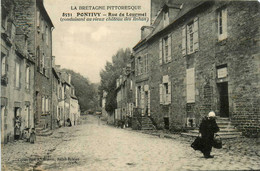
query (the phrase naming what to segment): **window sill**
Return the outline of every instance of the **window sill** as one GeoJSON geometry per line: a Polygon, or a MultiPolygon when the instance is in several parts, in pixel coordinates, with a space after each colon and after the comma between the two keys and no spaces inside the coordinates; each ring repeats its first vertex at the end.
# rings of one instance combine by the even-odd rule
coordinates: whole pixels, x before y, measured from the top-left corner
{"type": "Polygon", "coordinates": [[[222,39],[218,39],[216,43],[216,44],[221,45],[225,45],[226,44],[228,39],[226,38],[222,39]]]}

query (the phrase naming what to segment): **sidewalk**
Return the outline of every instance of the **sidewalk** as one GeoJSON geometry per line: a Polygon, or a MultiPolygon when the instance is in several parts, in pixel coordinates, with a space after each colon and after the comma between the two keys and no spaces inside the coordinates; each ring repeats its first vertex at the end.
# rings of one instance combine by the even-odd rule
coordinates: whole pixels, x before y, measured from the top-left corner
{"type": "MultiPolygon", "coordinates": [[[[237,157],[242,157],[244,156],[251,157],[253,161],[258,162],[260,166],[260,138],[254,138],[238,137],[240,138],[228,139],[222,140],[223,145],[222,149],[215,149],[224,155],[230,155],[232,152],[232,155],[237,155],[237,157]]],[[[131,128],[127,128],[127,130],[132,131],[141,132],[139,133],[147,134],[160,137],[161,138],[169,138],[174,140],[181,141],[186,144],[189,145],[196,139],[193,137],[183,137],[179,134],[173,134],[168,132],[170,131],[160,130],[132,130],[131,128]]],[[[193,150],[192,148],[189,149],[193,150]]]]}
{"type": "Polygon", "coordinates": [[[11,142],[3,146],[2,147],[2,156],[1,158],[2,166],[1,170],[32,170],[37,167],[38,164],[43,161],[48,159],[49,154],[56,149],[56,147],[62,142],[67,140],[65,139],[69,139],[71,134],[74,129],[71,129],[71,127],[61,127],[63,128],[56,129],[51,136],[37,136],[36,138],[36,142],[33,144],[31,144],[22,140],[11,142]]]}

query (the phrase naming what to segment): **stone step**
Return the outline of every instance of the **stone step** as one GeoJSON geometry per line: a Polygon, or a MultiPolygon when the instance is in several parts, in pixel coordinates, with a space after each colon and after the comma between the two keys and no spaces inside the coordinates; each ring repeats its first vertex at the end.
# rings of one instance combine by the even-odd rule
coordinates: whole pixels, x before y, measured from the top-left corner
{"type": "Polygon", "coordinates": [[[227,128],[230,129],[235,127],[231,125],[230,125],[219,125],[217,126],[221,129],[225,129],[227,128]]]}
{"type": "Polygon", "coordinates": [[[216,121],[217,124],[231,124],[231,122],[229,121],[216,121]]]}
{"type": "MultiPolygon", "coordinates": [[[[217,134],[221,136],[222,135],[242,135],[242,133],[241,132],[237,132],[236,130],[234,131],[219,131],[217,134]]],[[[197,130],[192,130],[194,131],[190,131],[189,133],[193,133],[198,135],[199,133],[199,131],[197,130]]]]}
{"type": "Polygon", "coordinates": [[[142,130],[153,130],[153,127],[142,127],[142,130]]]}
{"type": "MultiPolygon", "coordinates": [[[[224,139],[222,140],[227,139],[232,139],[240,137],[242,135],[236,134],[232,135],[234,134],[224,134],[219,136],[221,136],[221,139],[224,139]]],[[[191,132],[187,133],[181,133],[181,136],[186,137],[196,137],[199,135],[195,133],[189,133],[191,132]]]]}
{"type": "Polygon", "coordinates": [[[228,121],[231,120],[227,117],[221,117],[217,116],[216,119],[219,120],[224,120],[228,121]]]}
{"type": "Polygon", "coordinates": [[[53,134],[53,131],[49,130],[50,129],[46,129],[42,131],[41,131],[37,133],[36,131],[36,135],[38,136],[49,136],[53,134]]]}
{"type": "MultiPolygon", "coordinates": [[[[238,131],[234,128],[220,128],[220,131],[218,132],[236,132],[238,131]]],[[[197,128],[193,130],[190,131],[193,132],[199,132],[199,129],[197,128]]]]}

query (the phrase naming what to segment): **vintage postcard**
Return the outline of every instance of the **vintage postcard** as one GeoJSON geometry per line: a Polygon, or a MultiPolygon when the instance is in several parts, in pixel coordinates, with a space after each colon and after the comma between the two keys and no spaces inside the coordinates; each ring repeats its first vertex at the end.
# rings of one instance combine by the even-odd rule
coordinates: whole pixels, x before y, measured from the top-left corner
{"type": "Polygon", "coordinates": [[[259,1],[207,0],[1,0],[1,171],[24,170],[83,170],[98,171],[107,170],[112,171],[139,170],[151,171],[178,170],[260,170],[260,132],[260,102],[260,49],[259,43],[260,5],[259,1]]]}

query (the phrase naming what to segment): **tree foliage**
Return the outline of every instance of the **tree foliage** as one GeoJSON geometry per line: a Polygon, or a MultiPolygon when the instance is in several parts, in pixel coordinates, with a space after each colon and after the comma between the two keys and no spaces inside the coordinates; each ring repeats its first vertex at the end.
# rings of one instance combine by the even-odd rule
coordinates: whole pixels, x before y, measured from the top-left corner
{"type": "Polygon", "coordinates": [[[106,103],[105,108],[108,113],[112,113],[116,108],[116,81],[122,73],[123,72],[123,68],[126,67],[127,63],[130,62],[131,51],[128,47],[127,49],[119,49],[116,54],[112,56],[112,64],[111,62],[107,62],[105,68],[105,69],[100,72],[101,79],[101,83],[99,88],[99,92],[100,96],[102,96],[102,92],[105,91],[107,92],[106,103]]]}
{"type": "Polygon", "coordinates": [[[78,98],[81,111],[92,110],[96,110],[100,108],[99,106],[98,97],[98,84],[91,83],[87,78],[83,76],[79,73],[77,73],[72,70],[66,69],[62,69],[65,71],[70,74],[71,74],[71,82],[75,89],[75,94],[77,97],[78,98]]]}

